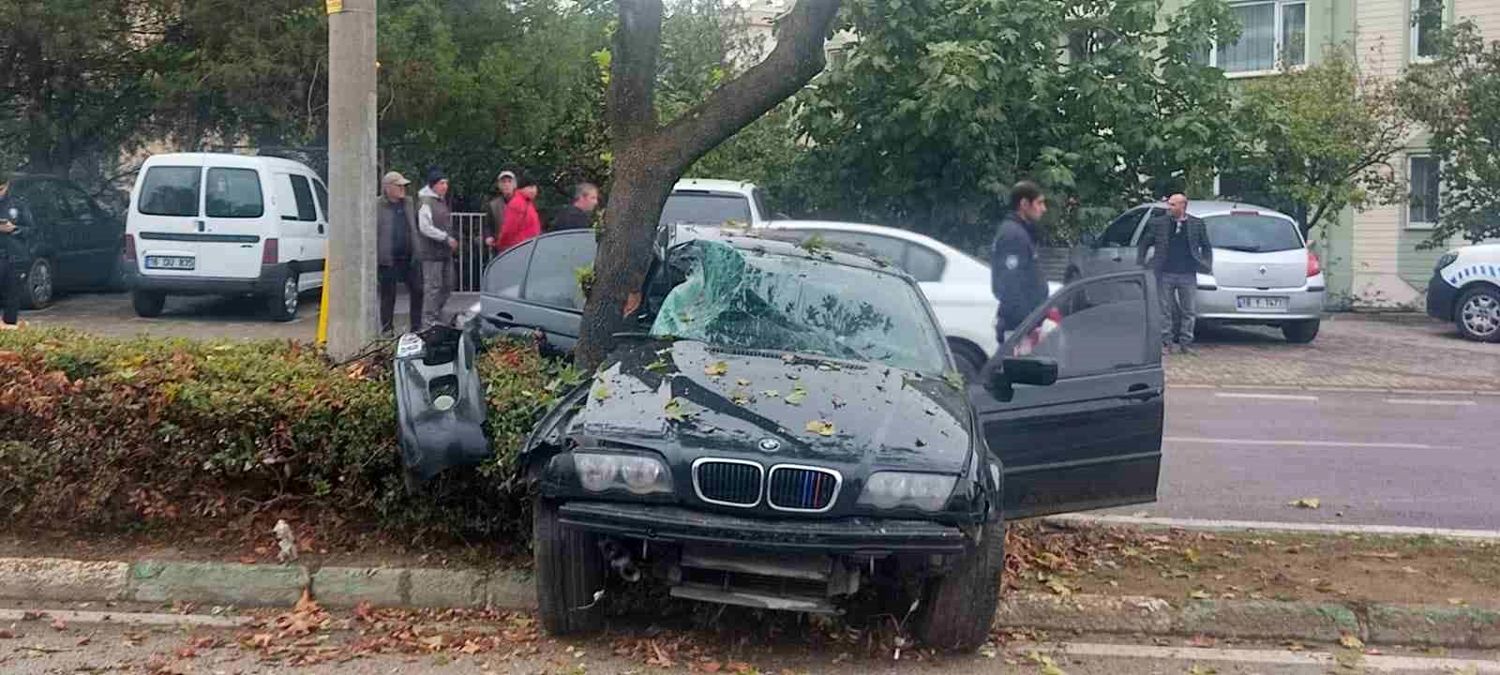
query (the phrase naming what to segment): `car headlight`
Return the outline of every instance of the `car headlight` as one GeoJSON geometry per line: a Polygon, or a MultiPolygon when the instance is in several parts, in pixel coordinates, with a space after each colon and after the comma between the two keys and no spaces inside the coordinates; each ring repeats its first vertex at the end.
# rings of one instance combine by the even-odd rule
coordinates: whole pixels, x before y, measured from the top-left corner
{"type": "Polygon", "coordinates": [[[591,492],[604,492],[622,489],[637,495],[657,493],[669,493],[673,492],[671,476],[662,460],[649,457],[630,455],[589,453],[577,452],[573,456],[582,488],[591,492]]]}
{"type": "Polygon", "coordinates": [[[1458,251],[1448,251],[1438,258],[1435,269],[1437,270],[1441,270],[1456,262],[1459,256],[1458,251]]]}
{"type": "Polygon", "coordinates": [[[933,513],[943,509],[952,493],[957,480],[955,476],[898,472],[882,472],[871,475],[857,503],[881,509],[892,509],[902,507],[911,507],[933,513]]]}

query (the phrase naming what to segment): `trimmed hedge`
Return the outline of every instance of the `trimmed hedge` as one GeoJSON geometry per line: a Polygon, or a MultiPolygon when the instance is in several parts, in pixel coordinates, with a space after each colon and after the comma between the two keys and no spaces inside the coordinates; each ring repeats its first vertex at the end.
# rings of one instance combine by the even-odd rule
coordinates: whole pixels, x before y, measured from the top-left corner
{"type": "Polygon", "coordinates": [[[538,356],[531,346],[507,343],[493,346],[480,363],[490,410],[487,431],[498,456],[477,472],[437,481],[426,494],[409,496],[400,483],[396,446],[395,408],[389,351],[348,364],[332,366],[318,350],[294,343],[237,343],[139,338],[120,341],[68,330],[36,329],[0,333],[0,513],[7,515],[1,528],[64,528],[96,532],[156,527],[210,534],[232,521],[290,509],[329,528],[373,531],[426,541],[433,536],[507,538],[528,532],[525,496],[508,478],[519,441],[575,374],[538,356]]]}

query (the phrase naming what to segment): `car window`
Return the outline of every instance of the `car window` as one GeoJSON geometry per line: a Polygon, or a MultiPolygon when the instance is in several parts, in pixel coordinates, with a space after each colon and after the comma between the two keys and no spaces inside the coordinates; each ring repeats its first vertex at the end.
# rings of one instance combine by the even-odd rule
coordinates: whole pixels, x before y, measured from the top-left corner
{"type": "Polygon", "coordinates": [[[1296,225],[1293,221],[1277,217],[1251,213],[1232,213],[1227,215],[1213,216],[1204,219],[1211,244],[1216,248],[1255,253],[1294,250],[1304,247],[1296,225]]]}
{"type": "Polygon", "coordinates": [[[534,239],[507,250],[486,267],[480,290],[484,294],[507,298],[519,298],[528,265],[538,240],[534,239]]]}
{"type": "Polygon", "coordinates": [[[296,219],[301,221],[308,222],[316,221],[318,216],[311,188],[306,177],[297,175],[288,176],[295,201],[296,219]]]}
{"type": "Polygon", "coordinates": [[[264,201],[258,173],[255,169],[228,168],[212,168],[207,171],[206,186],[206,216],[213,218],[258,218],[264,214],[264,201]]]}
{"type": "Polygon", "coordinates": [[[1099,240],[1099,247],[1122,247],[1130,245],[1134,233],[1143,213],[1142,209],[1132,209],[1114,220],[1108,225],[1099,240]]]}
{"type": "Polygon", "coordinates": [[[906,246],[906,256],[903,268],[918,282],[937,282],[941,280],[946,266],[946,260],[943,255],[923,245],[908,242],[906,246]]]}
{"type": "Polygon", "coordinates": [[[141,214],[163,216],[196,217],[199,213],[199,207],[202,171],[199,167],[156,166],[149,169],[143,179],[137,209],[141,214]]]}
{"type": "Polygon", "coordinates": [[[38,182],[26,185],[24,189],[16,191],[24,198],[26,207],[29,211],[34,226],[49,228],[61,223],[68,216],[59,203],[57,193],[47,182],[38,182]]]}
{"type": "Polygon", "coordinates": [[[581,310],[585,301],[579,283],[579,269],[592,266],[597,246],[592,231],[547,237],[539,239],[527,273],[522,297],[527,301],[554,307],[581,310]]]}
{"type": "Polygon", "coordinates": [[[53,183],[60,207],[72,221],[81,225],[92,225],[96,219],[96,213],[91,200],[80,188],[64,183],[53,183]]]}
{"type": "Polygon", "coordinates": [[[1046,357],[1057,360],[1060,379],[1084,377],[1147,366],[1153,344],[1149,332],[1150,317],[1143,277],[1137,277],[1094,281],[1075,285],[1049,302],[1041,318],[1031,323],[1008,339],[1003,353],[1015,357],[1046,357]]]}
{"type": "Polygon", "coordinates": [[[759,188],[754,188],[751,192],[755,207],[762,219],[769,219],[773,217],[764,197],[764,191],[759,188]]]}
{"type": "Polygon", "coordinates": [[[890,237],[858,232],[835,230],[820,230],[815,233],[830,243],[837,244],[844,248],[872,258],[878,259],[899,267],[905,263],[906,242],[890,237]]]}
{"type": "Polygon", "coordinates": [[[1163,214],[1165,210],[1159,207],[1152,207],[1146,211],[1145,216],[1141,221],[1137,223],[1134,230],[1134,235],[1129,239],[1130,245],[1137,245],[1144,233],[1146,224],[1157,217],[1163,214]]]}
{"type": "Polygon", "coordinates": [[[729,222],[747,224],[751,222],[750,202],[745,195],[726,193],[712,193],[704,191],[674,191],[664,205],[659,224],[677,224],[722,225],[729,222]]]}
{"type": "Polygon", "coordinates": [[[292,221],[299,221],[299,217],[297,200],[292,189],[291,175],[282,173],[277,174],[273,182],[273,186],[276,193],[276,201],[281,220],[292,221]]]}
{"type": "Polygon", "coordinates": [[[328,196],[328,192],[322,181],[315,178],[312,182],[313,188],[324,220],[329,219],[328,196]]]}

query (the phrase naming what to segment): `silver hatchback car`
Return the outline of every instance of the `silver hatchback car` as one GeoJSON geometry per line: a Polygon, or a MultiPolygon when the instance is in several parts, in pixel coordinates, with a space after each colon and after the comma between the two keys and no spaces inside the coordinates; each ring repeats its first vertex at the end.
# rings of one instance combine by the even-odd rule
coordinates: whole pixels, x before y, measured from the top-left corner
{"type": "MultiPolygon", "coordinates": [[[[1198,318],[1201,323],[1279,326],[1289,343],[1310,343],[1319,331],[1326,287],[1319,259],[1309,248],[1296,221],[1284,214],[1254,205],[1215,201],[1194,201],[1189,204],[1188,213],[1204,220],[1214,252],[1213,274],[1198,274],[1197,307],[1198,318]]],[[[1147,221],[1166,210],[1164,202],[1136,206],[1110,222],[1101,235],[1088,237],[1070,251],[1065,281],[1070,283],[1081,278],[1136,269],[1137,247],[1147,221]]]]}

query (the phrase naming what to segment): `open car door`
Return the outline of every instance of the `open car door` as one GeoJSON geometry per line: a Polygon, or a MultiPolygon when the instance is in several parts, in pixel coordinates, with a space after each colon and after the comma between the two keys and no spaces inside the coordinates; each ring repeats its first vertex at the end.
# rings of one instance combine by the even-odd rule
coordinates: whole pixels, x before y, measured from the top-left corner
{"type": "Polygon", "coordinates": [[[997,455],[1004,469],[1003,501],[1006,518],[1028,517],[1154,501],[1160,468],[1164,406],[1164,376],[1161,362],[1159,301],[1154,278],[1145,271],[1112,274],[1075,283],[1058,292],[1007,339],[976,381],[969,385],[969,392],[991,452],[997,455]]]}

